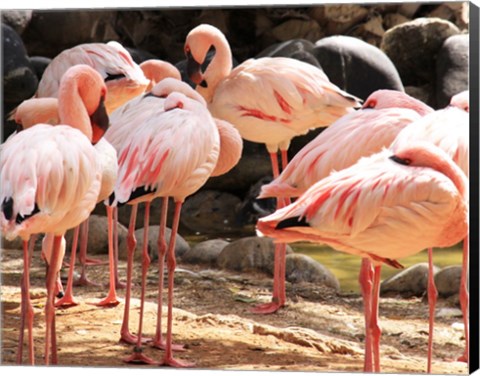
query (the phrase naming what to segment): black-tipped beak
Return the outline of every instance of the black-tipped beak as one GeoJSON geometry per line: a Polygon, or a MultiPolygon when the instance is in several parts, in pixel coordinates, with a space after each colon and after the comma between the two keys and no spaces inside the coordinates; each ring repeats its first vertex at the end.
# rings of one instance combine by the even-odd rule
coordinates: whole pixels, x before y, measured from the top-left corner
{"type": "Polygon", "coordinates": [[[295,227],[308,227],[310,226],[308,222],[306,221],[305,217],[300,217],[296,217],[288,218],[278,222],[275,228],[277,230],[286,228],[295,227]]]}
{"type": "Polygon", "coordinates": [[[90,117],[91,124],[92,128],[92,144],[96,144],[101,138],[109,127],[109,120],[107,112],[104,103],[105,98],[102,97],[98,106],[96,110],[90,117]]]}
{"type": "Polygon", "coordinates": [[[23,131],[23,127],[21,123],[16,123],[16,132],[18,133],[22,131],[23,131]]]}
{"type": "Polygon", "coordinates": [[[403,159],[398,157],[399,156],[393,155],[388,158],[392,160],[394,160],[393,161],[402,165],[409,165],[411,164],[411,160],[407,159],[403,159]]]}
{"type": "Polygon", "coordinates": [[[190,51],[186,53],[187,63],[187,74],[191,81],[197,85],[201,84],[203,80],[203,75],[201,69],[201,64],[198,63],[193,57],[190,51]]]}

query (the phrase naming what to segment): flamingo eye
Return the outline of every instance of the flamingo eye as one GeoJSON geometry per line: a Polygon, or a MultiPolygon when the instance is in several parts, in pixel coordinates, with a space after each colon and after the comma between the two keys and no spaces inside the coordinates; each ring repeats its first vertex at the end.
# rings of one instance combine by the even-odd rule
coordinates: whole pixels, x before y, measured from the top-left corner
{"type": "Polygon", "coordinates": [[[363,106],[363,108],[372,108],[372,109],[376,107],[377,103],[378,102],[374,99],[371,99],[367,101],[363,106]]]}
{"type": "Polygon", "coordinates": [[[191,53],[190,52],[190,48],[187,44],[187,46],[185,46],[184,50],[185,54],[191,53]]]}

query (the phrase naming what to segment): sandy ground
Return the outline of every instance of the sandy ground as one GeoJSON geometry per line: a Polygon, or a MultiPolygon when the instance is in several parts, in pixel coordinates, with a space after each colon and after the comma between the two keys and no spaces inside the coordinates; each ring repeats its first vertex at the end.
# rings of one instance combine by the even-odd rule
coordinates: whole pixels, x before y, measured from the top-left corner
{"type": "MultiPolygon", "coordinates": [[[[361,298],[356,294],[339,294],[308,284],[287,286],[288,306],[271,315],[259,315],[249,312],[255,305],[269,300],[272,280],[266,275],[236,274],[225,271],[206,269],[197,266],[178,264],[175,280],[174,341],[185,345],[187,351],[175,353],[177,358],[195,363],[195,368],[233,370],[320,371],[362,372],[363,363],[363,323],[361,298]]],[[[74,293],[80,304],[70,308],[57,310],[57,328],[59,365],[78,366],[102,366],[142,368],[151,366],[128,364],[122,360],[131,354],[133,346],[120,342],[119,335],[124,309],[123,299],[124,289],[117,292],[123,302],[112,308],[99,308],[89,304],[106,294],[106,287],[75,287],[74,293]]],[[[380,321],[383,332],[381,342],[381,364],[383,372],[406,373],[425,373],[426,367],[428,325],[427,320],[428,307],[423,298],[404,299],[381,298],[380,321]]],[[[14,365],[17,352],[20,305],[21,250],[3,250],[1,262],[2,272],[1,300],[2,304],[2,365],[14,365]]],[[[468,374],[466,364],[454,360],[463,352],[464,340],[460,317],[442,317],[436,319],[433,372],[441,374],[468,374]]],[[[36,364],[43,364],[45,326],[44,321],[45,288],[45,268],[37,252],[34,257],[31,275],[31,294],[35,310],[34,329],[36,364]]],[[[157,284],[156,264],[152,264],[148,276],[147,299],[144,323],[144,335],[150,337],[155,333],[157,284]]],[[[132,333],[137,333],[140,289],[140,275],[136,270],[130,326],[132,333]]],[[[89,278],[104,283],[108,281],[108,266],[94,266],[89,269],[89,278]]],[[[163,352],[146,344],[143,352],[158,361],[163,359],[163,352]]],[[[443,312],[456,311],[448,302],[440,300],[437,308],[443,312]]],[[[125,263],[121,262],[121,276],[125,275],[125,263]]],[[[28,357],[24,346],[24,363],[28,357]]]]}

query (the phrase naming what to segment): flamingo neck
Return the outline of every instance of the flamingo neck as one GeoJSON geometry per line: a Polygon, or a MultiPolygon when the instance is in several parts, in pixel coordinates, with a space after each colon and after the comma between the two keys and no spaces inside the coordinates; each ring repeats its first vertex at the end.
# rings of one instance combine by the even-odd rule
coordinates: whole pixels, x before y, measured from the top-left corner
{"type": "Polygon", "coordinates": [[[215,49],[215,54],[204,73],[204,79],[207,83],[207,87],[204,87],[197,85],[196,89],[205,99],[209,103],[211,102],[216,89],[219,83],[230,74],[232,67],[232,56],[230,47],[224,35],[215,33],[211,35],[211,44],[215,49]]]}
{"type": "Polygon", "coordinates": [[[58,111],[61,124],[65,124],[78,129],[87,136],[90,141],[92,140],[92,136],[93,134],[89,115],[86,108],[79,91],[78,80],[70,80],[60,87],[58,103],[58,111]]]}

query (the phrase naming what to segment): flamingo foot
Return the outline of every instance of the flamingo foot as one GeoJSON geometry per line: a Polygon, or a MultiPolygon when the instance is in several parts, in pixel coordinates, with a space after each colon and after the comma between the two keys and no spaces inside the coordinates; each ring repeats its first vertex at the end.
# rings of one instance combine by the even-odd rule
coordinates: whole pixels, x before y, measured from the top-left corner
{"type": "Polygon", "coordinates": [[[84,264],[88,266],[97,265],[104,265],[108,264],[108,261],[105,261],[100,259],[88,258],[88,256],[85,260],[84,264]]]}
{"type": "Polygon", "coordinates": [[[92,302],[88,304],[94,305],[100,307],[114,307],[120,304],[120,301],[115,297],[117,296],[110,297],[112,296],[107,296],[107,297],[98,302],[92,302]]]}
{"type": "MultiPolygon", "coordinates": [[[[138,342],[138,336],[134,335],[127,331],[126,332],[122,332],[121,335],[120,341],[129,344],[136,345],[138,342]]],[[[146,343],[150,340],[147,338],[142,336],[141,343],[146,343]]]]}
{"type": "Polygon", "coordinates": [[[465,353],[463,354],[459,357],[458,357],[457,361],[462,362],[468,363],[468,354],[467,352],[463,352],[465,353]]]}
{"type": "MultiPolygon", "coordinates": [[[[152,339],[152,347],[162,350],[165,350],[166,348],[166,342],[163,340],[158,340],[154,339],[153,341],[152,339]]],[[[186,351],[185,346],[180,344],[171,344],[171,347],[172,351],[181,352],[182,352],[186,351]]]]}
{"type": "Polygon", "coordinates": [[[63,308],[67,308],[75,306],[80,304],[79,302],[75,300],[73,296],[70,294],[66,294],[53,305],[56,307],[63,308]]]}
{"type": "Polygon", "coordinates": [[[161,363],[152,359],[144,354],[143,353],[143,349],[138,347],[135,347],[131,356],[128,357],[123,359],[124,362],[129,363],[143,364],[156,365],[160,365],[161,363]]]}
{"type": "Polygon", "coordinates": [[[174,359],[173,356],[167,357],[166,355],[163,361],[160,365],[164,366],[168,366],[178,368],[190,368],[195,366],[195,363],[174,359]]]}
{"type": "Polygon", "coordinates": [[[272,301],[272,302],[264,304],[259,305],[250,310],[252,313],[261,314],[269,314],[274,313],[280,309],[283,305],[276,301],[272,301]]]}
{"type": "Polygon", "coordinates": [[[97,286],[97,287],[101,285],[100,283],[97,283],[90,280],[84,275],[81,275],[79,279],[74,282],[74,286],[97,286]]]}

